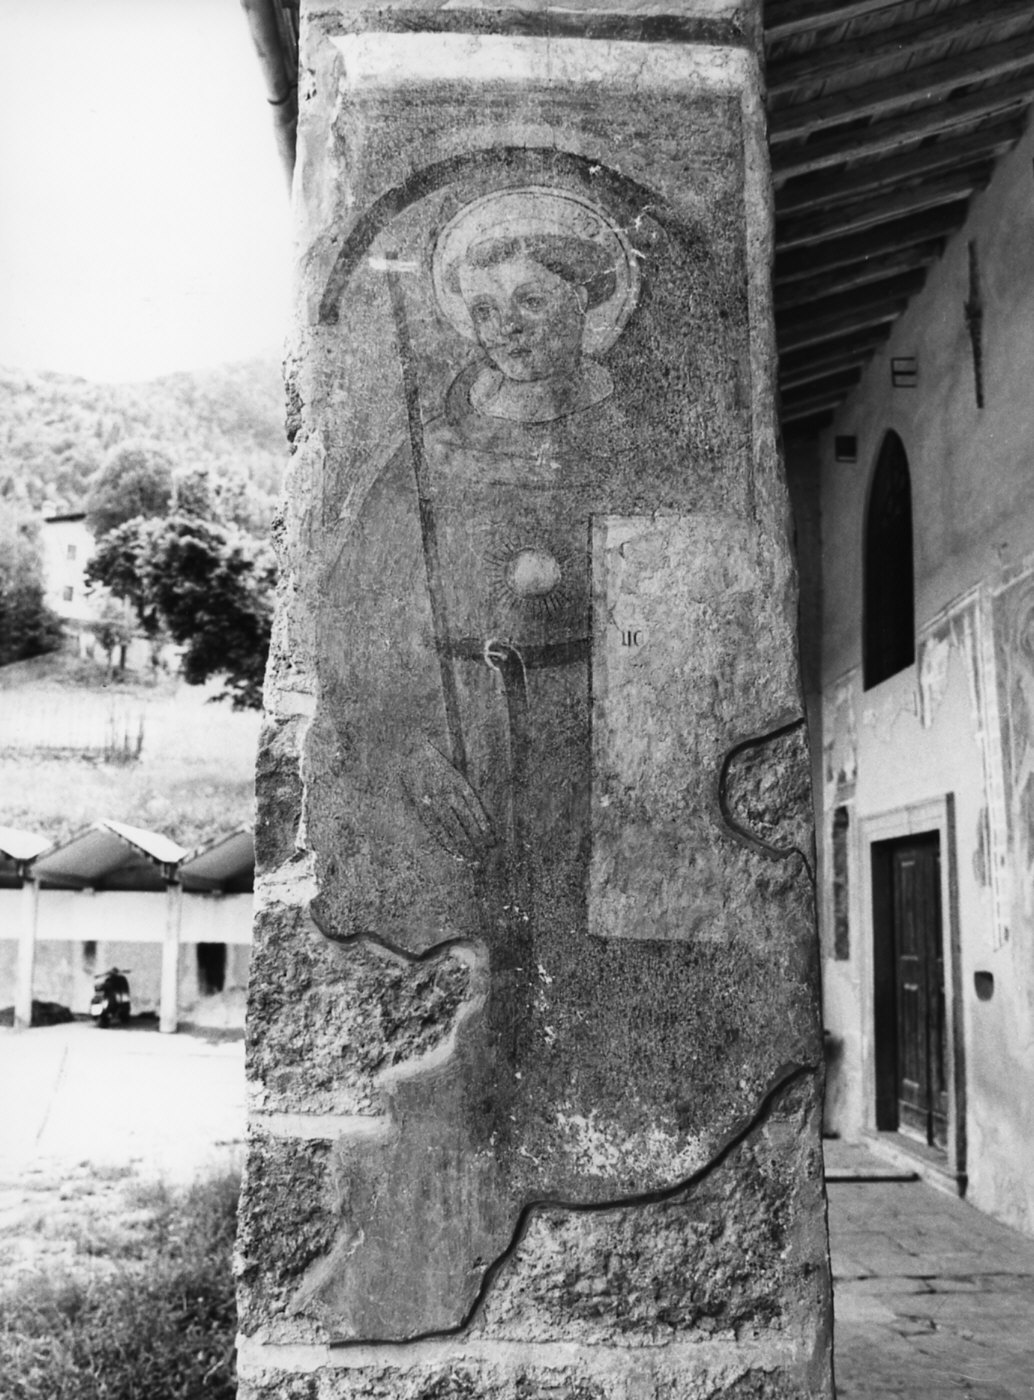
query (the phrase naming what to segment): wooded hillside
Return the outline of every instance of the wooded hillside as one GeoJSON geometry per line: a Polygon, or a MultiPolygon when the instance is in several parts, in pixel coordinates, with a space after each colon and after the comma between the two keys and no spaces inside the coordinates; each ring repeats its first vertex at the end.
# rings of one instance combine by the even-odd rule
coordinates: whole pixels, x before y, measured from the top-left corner
{"type": "Polygon", "coordinates": [[[118,444],[129,439],[147,439],[164,448],[178,467],[208,469],[216,478],[244,486],[271,504],[277,494],[288,450],[283,427],[283,390],[279,365],[273,361],[253,360],[205,371],[181,372],[143,383],[109,384],[46,372],[36,373],[0,368],[0,500],[38,509],[50,501],[60,513],[84,508],[88,480],[118,444]]]}

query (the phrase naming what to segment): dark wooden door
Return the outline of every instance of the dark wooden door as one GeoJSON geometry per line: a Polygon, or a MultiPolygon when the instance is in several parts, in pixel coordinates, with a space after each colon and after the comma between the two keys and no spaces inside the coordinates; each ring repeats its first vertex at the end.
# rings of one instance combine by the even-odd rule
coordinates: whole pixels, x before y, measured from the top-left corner
{"type": "Polygon", "coordinates": [[[920,1138],[930,1146],[947,1147],[946,1019],[943,944],[941,924],[939,841],[936,834],[895,842],[890,853],[891,898],[895,964],[898,1130],[920,1138]]]}

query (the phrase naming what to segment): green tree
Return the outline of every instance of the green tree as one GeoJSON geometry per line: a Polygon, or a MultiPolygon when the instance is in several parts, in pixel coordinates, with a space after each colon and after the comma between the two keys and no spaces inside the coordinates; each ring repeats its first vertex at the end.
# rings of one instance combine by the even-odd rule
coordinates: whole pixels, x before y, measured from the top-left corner
{"type": "Polygon", "coordinates": [[[161,620],[152,594],[148,555],[154,534],[166,522],[139,518],[118,525],[98,539],[96,549],[85,570],[87,585],[101,584],[113,597],[128,601],[134,608],[143,631],[153,639],[161,630],[161,620]]]}
{"type": "Polygon", "coordinates": [[[127,604],[108,594],[101,601],[93,631],[96,641],[107,654],[109,676],[116,669],[116,653],[118,657],[117,668],[120,673],[125,669],[126,651],[133,638],[133,630],[131,613],[127,616],[127,604]]]}
{"type": "Polygon", "coordinates": [[[175,473],[173,480],[173,501],[171,513],[175,515],[192,516],[206,520],[218,520],[222,516],[216,500],[218,492],[214,490],[210,474],[205,468],[188,468],[175,473]]]}
{"type": "Polygon", "coordinates": [[[138,519],[124,524],[102,540],[87,570],[88,581],[104,584],[115,596],[128,599],[152,636],[161,626],[175,642],[185,647],[182,672],[188,683],[199,684],[214,676],[225,676],[224,696],[237,708],[259,708],[272,619],[275,561],[269,548],[232,527],[186,515],[176,515],[163,520],[138,519]]]}
{"type": "Polygon", "coordinates": [[[166,516],[173,500],[173,461],[161,447],[137,440],[119,445],[91,479],[87,501],[87,525],[98,539],[127,522],[139,517],[150,518],[166,516]]]}
{"type": "Polygon", "coordinates": [[[41,559],[37,537],[31,524],[24,519],[20,520],[12,514],[0,517],[0,666],[58,649],[63,637],[60,620],[45,603],[41,559]]]}

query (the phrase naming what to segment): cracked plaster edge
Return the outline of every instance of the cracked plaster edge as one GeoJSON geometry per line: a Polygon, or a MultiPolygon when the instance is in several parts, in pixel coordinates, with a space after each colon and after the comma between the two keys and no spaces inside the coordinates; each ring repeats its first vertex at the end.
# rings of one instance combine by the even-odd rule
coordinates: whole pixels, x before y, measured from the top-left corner
{"type": "MultiPolygon", "coordinates": [[[[356,1114],[267,1111],[262,1107],[265,1095],[264,1085],[250,1080],[247,1087],[249,1098],[248,1126],[276,1139],[329,1142],[345,1138],[370,1141],[389,1137],[395,1129],[396,1120],[390,1106],[391,1091],[396,1084],[432,1071],[452,1059],[464,1026],[485,1005],[486,993],[482,987],[466,998],[448,1035],[439,1043],[421,1055],[389,1067],[374,1076],[374,1082],[385,1105],[385,1112],[378,1114],[356,1114]]],[[[460,944],[447,950],[472,968],[474,987],[479,969],[484,979],[485,971],[477,957],[460,944]]]]}
{"type": "Polygon", "coordinates": [[[784,861],[796,854],[803,860],[813,887],[815,883],[815,873],[806,853],[795,846],[777,846],[739,820],[733,811],[728,792],[728,781],[734,762],[749,750],[766,748],[779,739],[803,729],[807,732],[807,715],[800,713],[777,719],[772,727],[740,738],[727,749],[718,770],[716,790],[716,798],[724,827],[739,843],[771,860],[784,861]]]}
{"type": "Polygon", "coordinates": [[[386,1136],[389,1132],[389,1121],[386,1117],[354,1114],[267,1112],[257,1108],[249,1113],[249,1127],[277,1139],[309,1141],[333,1141],[343,1137],[371,1140],[386,1136]]]}
{"type": "Polygon", "coordinates": [[[609,82],[621,87],[638,86],[682,92],[689,83],[712,92],[738,92],[746,79],[744,46],[675,41],[650,44],[614,38],[535,36],[505,33],[471,33],[422,30],[410,33],[368,31],[363,33],[328,34],[326,41],[338,57],[338,73],[351,98],[400,84],[427,85],[453,81],[490,83],[522,81],[580,87],[609,82]]]}
{"type": "Polygon", "coordinates": [[[800,670],[798,624],[799,580],[792,514],[777,407],[776,379],[778,363],[772,273],[775,256],[775,195],[769,146],[763,49],[757,43],[741,50],[739,90],[742,122],[744,251],[747,286],[748,355],[750,368],[750,451],[748,512],[766,541],[765,557],[769,570],[771,597],[784,600],[793,620],[793,682],[798,712],[806,714],[800,670]]]}
{"type": "Polygon", "coordinates": [[[264,1341],[260,1333],[253,1336],[237,1335],[237,1373],[243,1381],[260,1379],[264,1371],[275,1370],[307,1375],[323,1369],[356,1370],[392,1365],[408,1369],[421,1365],[436,1366],[486,1362],[512,1369],[531,1365],[544,1367],[577,1367],[579,1374],[611,1377],[640,1369],[647,1358],[690,1371],[726,1372],[730,1382],[751,1370],[800,1369],[800,1337],[788,1334],[747,1341],[694,1341],[655,1343],[637,1347],[600,1346],[596,1344],[557,1342],[513,1342],[488,1339],[475,1341],[450,1339],[384,1343],[363,1343],[340,1349],[327,1344],[278,1343],[264,1341]]]}
{"type": "MultiPolygon", "coordinates": [[[[639,1209],[668,1201],[699,1184],[721,1169],[736,1150],[769,1121],[778,1100],[798,1083],[822,1074],[822,1064],[794,1063],[783,1067],[766,1089],[752,1112],[733,1125],[703,1163],[675,1183],[606,1200],[580,1203],[557,1197],[545,1197],[527,1202],[518,1213],[508,1246],[484,1269],[480,1286],[466,1315],[458,1326],[445,1331],[436,1331],[425,1336],[460,1335],[481,1312],[501,1275],[517,1254],[535,1218],[546,1211],[559,1209],[576,1214],[602,1215],[618,1210],[639,1209]]],[[[343,1346],[354,1346],[353,1342],[343,1341],[343,1346]]],[[[424,1337],[414,1337],[412,1341],[422,1341],[424,1337]]]]}
{"type": "MultiPolygon", "coordinates": [[[[295,856],[261,875],[255,882],[255,917],[277,907],[308,910],[319,892],[316,870],[316,855],[314,850],[297,847],[295,856]]],[[[301,825],[296,840],[302,841],[301,825]]]]}
{"type": "MultiPolygon", "coordinates": [[[[456,1053],[459,1041],[467,1025],[486,1005],[490,979],[487,953],[460,943],[445,945],[444,957],[450,956],[467,965],[470,970],[468,993],[459,1007],[448,1034],[436,1044],[419,1055],[396,1062],[374,1076],[374,1082],[383,1098],[388,1101],[394,1086],[444,1066],[456,1053]]],[[[394,1124],[395,1116],[389,1107],[386,1116],[388,1122],[394,1124]]]]}
{"type": "MultiPolygon", "coordinates": [[[[550,1210],[561,1210],[580,1215],[605,1215],[616,1211],[633,1210],[664,1203],[705,1180],[722,1167],[736,1150],[769,1121],[778,1100],[798,1083],[822,1075],[822,1064],[794,1062],[784,1066],[767,1088],[752,1112],[737,1123],[702,1164],[672,1184],[600,1201],[578,1202],[559,1197],[544,1197],[526,1202],[517,1213],[509,1243],[484,1269],[479,1287],[467,1311],[456,1324],[400,1339],[338,1338],[329,1343],[336,1353],[369,1347],[400,1346],[410,1349],[427,1342],[442,1342],[462,1338],[482,1310],[497,1281],[518,1252],[535,1218],[550,1210]]],[[[325,1270],[334,1256],[334,1247],[311,1266],[307,1276],[311,1280],[314,1271],[325,1270]]],[[[301,1297],[310,1285],[303,1283],[296,1299],[301,1297]]]]}

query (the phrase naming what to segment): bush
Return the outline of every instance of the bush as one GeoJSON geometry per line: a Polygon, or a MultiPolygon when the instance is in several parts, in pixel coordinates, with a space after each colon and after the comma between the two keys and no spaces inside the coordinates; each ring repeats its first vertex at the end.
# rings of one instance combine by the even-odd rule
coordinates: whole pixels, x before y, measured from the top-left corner
{"type": "Polygon", "coordinates": [[[12,513],[0,523],[0,666],[56,650],[61,645],[62,635],[60,620],[45,603],[41,560],[37,536],[30,522],[17,519],[12,513]]]}
{"type": "Polygon", "coordinates": [[[6,1400],[231,1400],[236,1392],[234,1357],[236,1311],[231,1268],[239,1179],[227,1175],[177,1193],[160,1186],[138,1190],[138,1203],[153,1215],[143,1249],[125,1252],[112,1276],[83,1279],[71,1270],[62,1275],[38,1273],[0,1296],[0,1395],[6,1400]]]}

